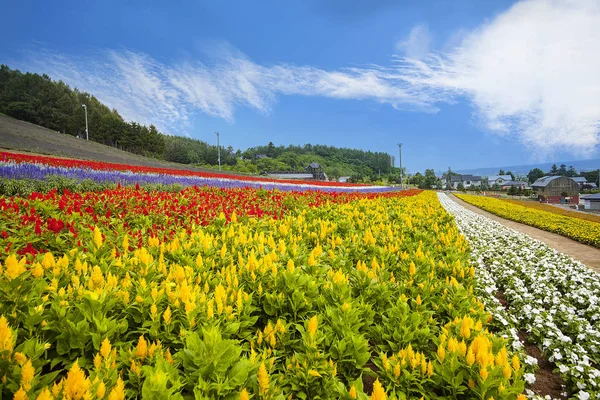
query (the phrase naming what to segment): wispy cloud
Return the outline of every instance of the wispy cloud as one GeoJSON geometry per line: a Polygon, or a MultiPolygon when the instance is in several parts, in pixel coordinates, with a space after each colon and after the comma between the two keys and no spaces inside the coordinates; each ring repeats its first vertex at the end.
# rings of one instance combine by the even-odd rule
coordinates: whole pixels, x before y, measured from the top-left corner
{"type": "Polygon", "coordinates": [[[468,99],[475,109],[475,119],[480,122],[484,130],[512,136],[544,157],[559,148],[583,156],[591,154],[599,143],[600,119],[600,3],[590,1],[528,0],[520,3],[471,32],[461,31],[442,52],[429,53],[432,35],[426,25],[417,25],[405,40],[399,41],[397,49],[404,51],[386,66],[372,65],[334,70],[285,64],[259,65],[236,50],[219,51],[219,56],[211,60],[162,63],[145,54],[124,50],[112,50],[82,57],[60,55],[50,51],[29,52],[19,66],[25,69],[43,72],[96,95],[100,100],[117,109],[125,118],[155,124],[165,132],[184,133],[191,115],[197,112],[233,121],[238,107],[249,107],[263,113],[271,112],[278,97],[286,95],[317,96],[341,99],[363,99],[389,104],[396,108],[433,112],[439,104],[468,99]]]}
{"type": "Polygon", "coordinates": [[[431,52],[432,40],[432,35],[427,25],[423,24],[413,26],[407,38],[400,40],[396,43],[396,50],[401,54],[408,58],[416,59],[420,59],[426,56],[431,52]]]}
{"type": "Polygon", "coordinates": [[[447,53],[429,57],[423,61],[403,59],[398,73],[415,87],[436,92],[448,97],[467,96],[476,109],[476,116],[488,130],[501,134],[514,135],[525,145],[536,150],[541,158],[559,150],[585,156],[591,154],[600,141],[600,50],[600,3],[589,1],[530,0],[519,3],[490,22],[463,36],[461,43],[447,53]]]}

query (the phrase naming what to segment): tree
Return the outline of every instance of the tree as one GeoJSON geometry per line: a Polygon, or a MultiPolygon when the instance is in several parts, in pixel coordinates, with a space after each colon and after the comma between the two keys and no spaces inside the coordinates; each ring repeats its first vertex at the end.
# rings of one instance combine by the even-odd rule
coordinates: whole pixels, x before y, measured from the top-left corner
{"type": "Polygon", "coordinates": [[[438,180],[433,169],[426,169],[424,178],[423,183],[423,189],[432,189],[437,184],[437,180],[438,180]]]}
{"type": "Polygon", "coordinates": [[[511,185],[507,193],[509,195],[517,195],[517,190],[516,186],[512,185],[511,185]]]}
{"type": "Polygon", "coordinates": [[[557,164],[553,164],[549,172],[548,171],[548,175],[555,176],[553,175],[558,175],[558,169],[556,165],[557,164]]]}
{"type": "Polygon", "coordinates": [[[514,181],[516,180],[515,176],[511,171],[507,171],[505,175],[509,175],[511,176],[511,180],[514,181]]]}
{"type": "Polygon", "coordinates": [[[529,184],[530,183],[532,183],[546,175],[544,173],[541,169],[537,168],[533,168],[535,169],[530,170],[528,174],[527,175],[529,184]]]}
{"type": "Polygon", "coordinates": [[[423,184],[425,178],[424,177],[420,172],[417,172],[416,174],[410,177],[407,181],[410,184],[415,185],[420,188],[423,184]]]}
{"type": "Polygon", "coordinates": [[[498,175],[506,175],[505,171],[502,169],[500,169],[498,175]]]}
{"type": "Polygon", "coordinates": [[[566,176],[571,177],[579,176],[578,175],[578,174],[574,167],[571,164],[568,169],[566,175],[566,176]]]}
{"type": "Polygon", "coordinates": [[[274,158],[276,155],[275,151],[275,147],[273,143],[271,142],[269,142],[265,154],[269,157],[274,158]]]}
{"type": "Polygon", "coordinates": [[[565,164],[561,164],[558,170],[558,175],[562,176],[566,176],[567,175],[567,171],[566,166],[565,164]]]}

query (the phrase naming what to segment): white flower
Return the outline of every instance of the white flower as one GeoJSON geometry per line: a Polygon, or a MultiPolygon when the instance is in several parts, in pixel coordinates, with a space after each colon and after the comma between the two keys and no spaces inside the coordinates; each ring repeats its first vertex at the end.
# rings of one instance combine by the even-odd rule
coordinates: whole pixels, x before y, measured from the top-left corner
{"type": "Polygon", "coordinates": [[[590,398],[590,394],[582,390],[577,395],[580,400],[588,400],[590,398]]]}
{"type": "Polygon", "coordinates": [[[524,378],[527,383],[532,384],[536,381],[536,379],[535,374],[531,373],[526,373],[528,374],[524,374],[524,378]]]}

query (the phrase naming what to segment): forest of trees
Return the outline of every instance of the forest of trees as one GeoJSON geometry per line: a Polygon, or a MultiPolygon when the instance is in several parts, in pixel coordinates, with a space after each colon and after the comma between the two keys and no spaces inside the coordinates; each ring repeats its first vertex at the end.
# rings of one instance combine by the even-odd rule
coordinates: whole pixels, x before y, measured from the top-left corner
{"type": "Polygon", "coordinates": [[[393,160],[389,154],[382,152],[375,152],[346,148],[339,148],[331,146],[306,144],[302,145],[276,146],[271,141],[268,145],[249,148],[241,154],[245,160],[255,160],[260,154],[268,157],[256,160],[259,171],[264,170],[300,171],[313,161],[321,164],[329,177],[338,178],[342,176],[350,176],[352,181],[370,181],[379,180],[396,181],[399,176],[399,169],[392,166],[393,160]]]}
{"type": "Polygon", "coordinates": [[[55,82],[48,76],[11,70],[7,65],[0,65],[0,112],[17,119],[33,123],[69,135],[85,137],[85,121],[83,103],[87,106],[89,126],[89,138],[94,141],[139,154],[162,158],[165,151],[165,143],[162,135],[152,124],[148,127],[134,122],[126,122],[116,110],[112,110],[103,104],[94,96],[70,87],[62,81],[55,82]]]}
{"type": "MultiPolygon", "coordinates": [[[[179,163],[213,167],[217,165],[217,147],[199,140],[177,136],[164,135],[153,125],[147,126],[134,122],[125,121],[117,110],[109,108],[92,95],[71,87],[61,81],[54,81],[48,76],[11,69],[5,65],[0,65],[0,113],[45,127],[64,134],[85,138],[85,121],[83,103],[87,106],[90,140],[134,153],[179,163]]],[[[271,142],[267,145],[251,148],[243,152],[234,150],[231,146],[221,146],[221,163],[224,170],[248,173],[263,173],[271,171],[301,171],[311,162],[320,163],[329,177],[351,176],[353,181],[398,180],[399,170],[393,167],[393,158],[386,153],[308,144],[304,145],[276,146],[271,142]],[[267,158],[258,158],[258,154],[265,154],[267,158]]]]}

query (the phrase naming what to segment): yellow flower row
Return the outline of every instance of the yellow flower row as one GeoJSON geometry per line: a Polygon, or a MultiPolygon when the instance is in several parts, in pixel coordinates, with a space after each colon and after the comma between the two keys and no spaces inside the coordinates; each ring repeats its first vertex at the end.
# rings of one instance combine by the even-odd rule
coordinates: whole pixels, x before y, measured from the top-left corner
{"type": "Polygon", "coordinates": [[[507,201],[488,197],[460,194],[455,195],[466,202],[501,217],[565,236],[580,242],[591,245],[596,247],[600,247],[600,223],[579,218],[574,218],[569,216],[512,203],[507,201]]]}

